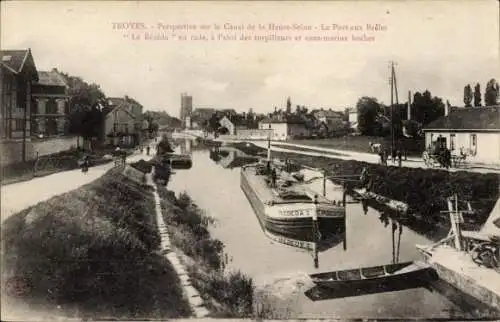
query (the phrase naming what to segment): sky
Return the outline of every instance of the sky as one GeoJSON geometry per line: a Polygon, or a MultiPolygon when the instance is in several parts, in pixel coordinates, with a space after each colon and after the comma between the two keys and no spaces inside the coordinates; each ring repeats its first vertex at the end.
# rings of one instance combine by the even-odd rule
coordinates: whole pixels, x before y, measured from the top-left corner
{"type": "Polygon", "coordinates": [[[148,110],[165,111],[172,115],[179,115],[181,93],[192,95],[194,107],[232,108],[239,111],[271,112],[275,107],[284,108],[289,96],[293,105],[305,105],[312,108],[332,108],[338,111],[354,105],[361,96],[372,96],[385,103],[390,103],[389,61],[395,61],[397,86],[400,101],[407,101],[408,91],[429,91],[456,106],[463,106],[463,89],[466,84],[480,83],[483,91],[488,80],[492,78],[500,79],[499,50],[499,16],[498,1],[405,1],[241,2],[179,2],[97,1],[83,2],[57,1],[15,1],[1,2],[1,49],[31,49],[38,70],[57,69],[100,85],[107,96],[112,97],[128,95],[136,99],[148,110]],[[243,24],[247,36],[279,35],[292,37],[292,41],[211,41],[210,35],[241,35],[241,31],[223,28],[243,24]],[[306,41],[305,36],[346,36],[350,41],[306,41]],[[114,29],[116,23],[143,23],[148,30],[114,29]],[[158,25],[196,25],[198,29],[188,31],[159,29],[158,25]],[[270,23],[277,25],[297,25],[294,31],[269,31],[270,23]],[[334,25],[351,27],[359,25],[364,30],[321,30],[334,25]],[[169,40],[144,40],[145,33],[169,36],[169,40]],[[385,30],[374,32],[365,29],[367,24],[387,26],[385,30]],[[352,41],[352,35],[360,36],[376,37],[371,41],[352,41]],[[187,35],[188,40],[173,39],[174,35],[187,35]],[[209,40],[189,40],[202,34],[209,40]],[[200,25],[210,25],[209,31],[200,30],[200,25]],[[248,29],[248,24],[257,25],[255,30],[248,29]],[[259,30],[258,24],[265,26],[267,30],[259,30]],[[214,31],[214,24],[222,28],[214,31]],[[295,40],[294,36],[302,36],[301,40],[295,40]],[[305,26],[311,26],[311,30],[304,30],[305,26]]]}

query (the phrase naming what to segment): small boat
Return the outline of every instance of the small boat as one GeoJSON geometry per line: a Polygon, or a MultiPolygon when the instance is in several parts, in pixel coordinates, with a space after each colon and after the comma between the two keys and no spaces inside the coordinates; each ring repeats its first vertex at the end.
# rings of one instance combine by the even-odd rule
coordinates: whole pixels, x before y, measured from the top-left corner
{"type": "Polygon", "coordinates": [[[165,153],[164,153],[162,155],[158,156],[158,161],[164,164],[168,164],[172,169],[190,169],[192,166],[192,160],[190,155],[188,154],[165,153]]]}
{"type": "Polygon", "coordinates": [[[171,154],[169,160],[170,166],[174,169],[190,169],[192,166],[192,160],[190,155],[188,154],[171,154]]]}
{"type": "Polygon", "coordinates": [[[408,283],[422,278],[428,276],[434,272],[430,265],[420,261],[414,261],[412,262],[407,262],[369,267],[354,269],[335,271],[310,275],[313,282],[319,286],[339,290],[347,288],[351,288],[355,289],[376,286],[382,286],[394,283],[408,283]]]}

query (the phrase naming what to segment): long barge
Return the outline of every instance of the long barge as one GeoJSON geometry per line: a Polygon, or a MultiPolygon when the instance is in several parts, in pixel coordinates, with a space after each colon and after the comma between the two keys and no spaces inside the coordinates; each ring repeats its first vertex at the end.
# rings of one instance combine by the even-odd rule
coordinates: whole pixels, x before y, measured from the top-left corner
{"type": "Polygon", "coordinates": [[[289,236],[294,239],[307,242],[320,241],[344,230],[346,208],[341,201],[332,201],[310,189],[283,172],[280,173],[278,181],[287,181],[289,186],[271,187],[268,181],[268,177],[265,173],[265,165],[261,163],[256,163],[251,165],[246,165],[241,168],[240,186],[249,201],[261,224],[267,230],[276,234],[289,236]]]}

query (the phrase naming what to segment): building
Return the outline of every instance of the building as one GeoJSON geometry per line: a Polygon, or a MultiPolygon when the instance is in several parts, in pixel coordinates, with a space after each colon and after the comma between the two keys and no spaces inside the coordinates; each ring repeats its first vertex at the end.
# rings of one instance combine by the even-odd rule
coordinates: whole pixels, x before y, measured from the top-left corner
{"type": "Polygon", "coordinates": [[[203,127],[217,111],[216,109],[212,108],[197,108],[191,113],[190,118],[190,122],[191,128],[195,129],[199,129],[203,127]]]}
{"type": "Polygon", "coordinates": [[[33,85],[31,117],[31,133],[33,137],[42,138],[60,135],[64,135],[68,133],[68,123],[67,118],[69,95],[67,94],[68,86],[66,79],[56,70],[50,71],[39,71],[38,76],[39,80],[33,85]]]}
{"type": "Polygon", "coordinates": [[[141,142],[141,131],[143,131],[142,108],[139,104],[125,97],[126,98],[108,98],[108,106],[102,109],[104,119],[103,126],[103,133],[106,144],[117,146],[132,146],[141,142]]]}
{"type": "Polygon", "coordinates": [[[38,81],[38,74],[30,48],[26,50],[1,50],[0,77],[0,96],[1,100],[0,113],[0,127],[1,163],[5,164],[18,162],[27,160],[33,157],[33,152],[29,143],[31,134],[30,121],[30,115],[32,100],[32,87],[34,83],[38,81]]]}
{"type": "Polygon", "coordinates": [[[306,121],[298,116],[292,115],[275,115],[275,116],[266,118],[259,122],[259,129],[263,130],[270,129],[272,130],[271,139],[274,140],[288,140],[290,139],[307,137],[311,135],[311,131],[306,125],[306,121]]]}
{"type": "Polygon", "coordinates": [[[181,101],[180,118],[183,125],[184,125],[186,121],[186,117],[191,115],[193,108],[193,100],[192,96],[188,96],[187,93],[183,93],[182,95],[181,93],[181,101]]]}
{"type": "Polygon", "coordinates": [[[445,108],[445,115],[440,117],[426,126],[423,130],[425,134],[425,141],[426,147],[436,140],[440,140],[455,154],[459,154],[461,149],[468,154],[467,160],[472,162],[485,163],[499,163],[500,157],[500,129],[499,106],[490,106],[488,107],[458,108],[445,108]]]}
{"type": "Polygon", "coordinates": [[[227,129],[227,134],[232,135],[236,135],[236,125],[230,120],[228,116],[224,116],[219,120],[220,128],[224,128],[227,129]]]}
{"type": "Polygon", "coordinates": [[[316,122],[315,126],[318,134],[326,135],[343,130],[345,128],[344,121],[344,113],[330,109],[326,110],[322,109],[321,110],[317,110],[313,112],[316,122]]]}
{"type": "Polygon", "coordinates": [[[358,116],[357,109],[355,108],[351,108],[347,109],[348,116],[348,120],[350,128],[354,130],[358,130],[358,116]]]}

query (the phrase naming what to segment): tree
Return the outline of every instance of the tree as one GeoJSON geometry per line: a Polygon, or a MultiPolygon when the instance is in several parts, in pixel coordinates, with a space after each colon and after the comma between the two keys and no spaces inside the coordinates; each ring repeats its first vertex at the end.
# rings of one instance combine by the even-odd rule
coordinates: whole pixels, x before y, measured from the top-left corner
{"type": "Polygon", "coordinates": [[[220,126],[219,118],[216,113],[213,113],[208,121],[208,127],[211,132],[217,132],[221,125],[220,126]]]}
{"type": "Polygon", "coordinates": [[[492,106],[497,104],[498,103],[499,91],[499,84],[495,79],[491,79],[487,84],[485,89],[484,98],[485,106],[492,106]]]}
{"type": "Polygon", "coordinates": [[[419,122],[423,125],[426,125],[433,121],[439,117],[444,115],[445,110],[445,106],[441,98],[437,97],[432,97],[432,95],[427,89],[424,93],[416,92],[412,103],[412,110],[415,111],[415,120],[419,122]]]}
{"type": "Polygon", "coordinates": [[[474,90],[474,106],[476,107],[480,107],[481,105],[481,94],[480,85],[481,84],[477,83],[474,90]]]}
{"type": "Polygon", "coordinates": [[[70,106],[68,114],[69,124],[69,132],[81,136],[85,139],[89,139],[99,136],[101,127],[102,117],[101,108],[107,105],[106,101],[106,97],[100,86],[94,83],[89,84],[79,77],[71,76],[65,73],[61,72],[59,73],[66,78],[68,84],[69,106],[70,106]]]}
{"type": "Polygon", "coordinates": [[[472,89],[470,85],[471,84],[469,84],[464,87],[464,103],[465,107],[471,107],[472,97],[473,99],[472,89]]]}
{"type": "Polygon", "coordinates": [[[287,99],[286,108],[286,112],[287,114],[291,114],[291,100],[289,96],[287,99]]]}
{"type": "Polygon", "coordinates": [[[379,131],[377,121],[378,114],[382,112],[381,107],[376,98],[366,97],[366,96],[359,99],[356,105],[357,112],[358,116],[358,130],[364,135],[377,135],[379,131]]]}

